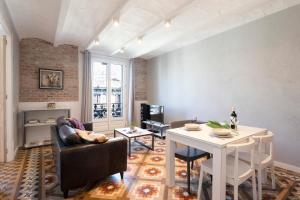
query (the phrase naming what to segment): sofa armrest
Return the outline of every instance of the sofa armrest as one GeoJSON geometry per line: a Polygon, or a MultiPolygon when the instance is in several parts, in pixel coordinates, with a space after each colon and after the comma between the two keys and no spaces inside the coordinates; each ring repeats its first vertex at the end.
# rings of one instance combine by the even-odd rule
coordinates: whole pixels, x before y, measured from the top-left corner
{"type": "Polygon", "coordinates": [[[127,154],[128,148],[127,141],[125,138],[119,137],[115,137],[117,138],[112,138],[108,141],[111,142],[115,145],[111,145],[110,148],[110,172],[112,173],[116,173],[123,172],[127,170],[127,154]]]}
{"type": "Polygon", "coordinates": [[[91,122],[89,123],[85,123],[83,124],[86,130],[89,131],[93,131],[93,123],[91,122]]]}
{"type": "Polygon", "coordinates": [[[111,174],[111,162],[118,163],[116,164],[123,167],[119,169],[123,169],[125,164],[127,167],[127,140],[122,138],[114,138],[116,139],[111,139],[105,143],[101,144],[82,144],[73,146],[63,147],[60,150],[60,163],[61,185],[70,185],[74,186],[73,183],[83,184],[84,182],[96,180],[103,178],[111,174]],[[126,148],[126,154],[123,152],[126,148]]]}

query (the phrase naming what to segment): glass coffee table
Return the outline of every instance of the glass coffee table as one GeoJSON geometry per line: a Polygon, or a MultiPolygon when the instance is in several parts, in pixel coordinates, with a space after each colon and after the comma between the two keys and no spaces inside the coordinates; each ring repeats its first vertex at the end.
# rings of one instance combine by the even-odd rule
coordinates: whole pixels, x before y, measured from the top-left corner
{"type": "Polygon", "coordinates": [[[143,129],[136,127],[135,128],[136,131],[131,131],[129,127],[125,128],[122,128],[114,129],[114,137],[116,137],[116,134],[119,134],[127,138],[129,143],[129,146],[128,155],[131,156],[131,139],[134,139],[134,142],[136,142],[141,145],[151,150],[154,150],[154,133],[149,131],[145,129],[143,129]],[[140,137],[144,137],[142,136],[151,136],[152,138],[152,145],[150,146],[146,145],[143,143],[137,140],[136,138],[140,137]]]}

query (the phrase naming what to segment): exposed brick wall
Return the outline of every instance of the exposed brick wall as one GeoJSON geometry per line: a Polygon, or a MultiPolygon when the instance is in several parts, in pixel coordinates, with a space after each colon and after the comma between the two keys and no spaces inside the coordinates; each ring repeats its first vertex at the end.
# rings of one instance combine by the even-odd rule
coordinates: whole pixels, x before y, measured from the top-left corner
{"type": "Polygon", "coordinates": [[[20,40],[20,91],[19,102],[45,102],[74,101],[78,101],[79,97],[79,90],[78,67],[78,48],[74,46],[68,45],[61,45],[57,47],[54,47],[53,44],[43,40],[34,38],[29,38],[20,40]],[[39,89],[39,68],[53,69],[64,70],[64,90],[43,89],[39,89]]]}
{"type": "Polygon", "coordinates": [[[134,82],[135,90],[135,100],[138,101],[146,101],[147,99],[147,70],[146,66],[148,61],[141,58],[137,58],[133,60],[135,68],[135,84],[134,82]]]}

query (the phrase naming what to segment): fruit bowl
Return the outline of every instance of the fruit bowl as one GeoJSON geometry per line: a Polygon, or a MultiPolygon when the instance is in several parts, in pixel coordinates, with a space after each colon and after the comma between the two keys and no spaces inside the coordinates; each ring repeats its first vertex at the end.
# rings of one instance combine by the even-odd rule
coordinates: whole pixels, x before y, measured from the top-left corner
{"type": "Polygon", "coordinates": [[[220,128],[213,128],[212,130],[213,134],[217,135],[218,136],[226,136],[230,134],[231,134],[231,130],[230,129],[220,128]]]}

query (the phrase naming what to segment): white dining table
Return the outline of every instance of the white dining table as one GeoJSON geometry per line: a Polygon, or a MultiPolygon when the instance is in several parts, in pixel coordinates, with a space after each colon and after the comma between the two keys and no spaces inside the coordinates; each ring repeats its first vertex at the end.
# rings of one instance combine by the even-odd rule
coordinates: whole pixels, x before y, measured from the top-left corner
{"type": "Polygon", "coordinates": [[[238,126],[237,131],[232,133],[232,137],[228,138],[221,138],[217,137],[212,134],[212,129],[205,124],[200,125],[201,131],[188,131],[182,128],[171,129],[167,130],[166,139],[167,143],[166,162],[167,175],[166,179],[166,183],[169,187],[173,187],[175,184],[175,151],[176,143],[179,143],[202,150],[213,154],[213,170],[212,193],[212,200],[225,200],[226,196],[226,147],[228,144],[238,142],[244,140],[249,137],[258,134],[268,131],[266,130],[268,129],[245,126],[238,126]]]}

